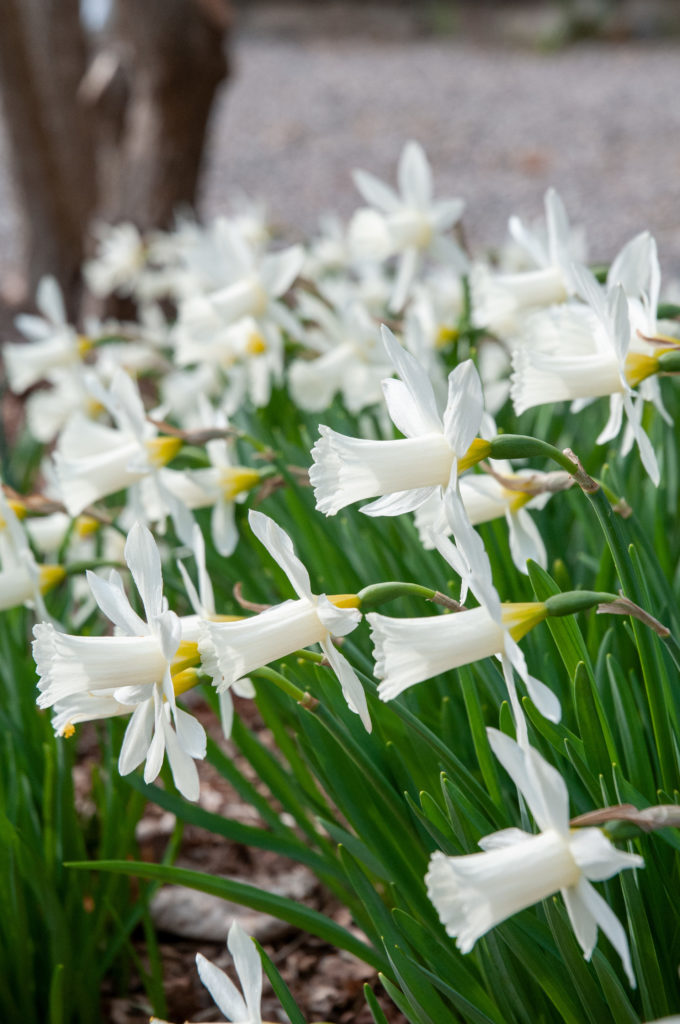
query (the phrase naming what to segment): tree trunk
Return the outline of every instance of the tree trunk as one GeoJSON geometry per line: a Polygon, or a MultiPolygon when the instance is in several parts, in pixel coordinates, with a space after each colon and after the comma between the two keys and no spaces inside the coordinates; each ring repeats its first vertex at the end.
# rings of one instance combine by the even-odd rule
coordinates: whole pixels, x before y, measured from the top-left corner
{"type": "Polygon", "coordinates": [[[79,272],[84,253],[84,235],[95,201],[95,180],[91,126],[75,95],[85,67],[85,43],[80,25],[77,0],[0,0],[0,88],[3,98],[13,173],[25,220],[26,273],[28,287],[33,295],[36,283],[47,272],[55,275],[63,287],[69,308],[73,313],[78,297],[79,272]]]}

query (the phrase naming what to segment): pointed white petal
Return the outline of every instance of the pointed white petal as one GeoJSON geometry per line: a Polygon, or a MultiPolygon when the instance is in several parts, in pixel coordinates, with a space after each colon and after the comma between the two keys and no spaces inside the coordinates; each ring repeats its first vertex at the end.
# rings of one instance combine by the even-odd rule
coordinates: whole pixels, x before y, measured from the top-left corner
{"type": "Polygon", "coordinates": [[[226,974],[200,953],[196,955],[197,970],[202,983],[207,989],[221,1013],[230,1021],[240,1022],[244,1024],[249,1020],[249,1011],[241,995],[226,974]]]}
{"type": "Polygon", "coordinates": [[[86,575],[90,589],[97,603],[102,611],[126,636],[143,636],[149,634],[149,627],[134,611],[130,605],[124,593],[120,577],[113,569],[108,580],[104,580],[88,569],[86,575]]]}
{"type": "Polygon", "coordinates": [[[343,695],[351,711],[359,715],[362,722],[367,731],[371,732],[372,726],[364,690],[357,676],[349,663],[330,640],[321,642],[322,649],[341,685],[343,695]]]}
{"type": "Polygon", "coordinates": [[[509,543],[513,562],[519,571],[526,575],[528,573],[527,562],[530,558],[544,568],[547,564],[547,553],[539,531],[531,515],[523,507],[514,512],[507,511],[506,516],[509,532],[509,543]]]}
{"type": "Polygon", "coordinates": [[[452,449],[460,459],[464,456],[479,430],[484,409],[484,405],[481,381],[477,370],[472,360],[467,360],[454,368],[449,377],[449,387],[447,404],[443,419],[445,436],[452,449]]]}
{"type": "Polygon", "coordinates": [[[228,939],[228,948],[233,957],[236,970],[241,983],[249,1015],[248,1019],[254,1022],[259,1021],[262,986],[262,969],[260,957],[251,939],[235,921],[230,928],[228,939]]]}
{"type": "Polygon", "coordinates": [[[410,141],[405,145],[400,158],[398,168],[398,182],[401,194],[407,204],[421,208],[429,206],[432,199],[432,178],[431,169],[424,150],[418,142],[410,141]]]}
{"type": "Polygon", "coordinates": [[[162,610],[162,575],[160,555],[154,539],[149,530],[137,521],[130,530],[125,546],[125,559],[143,603],[148,622],[160,615],[162,610]]]}
{"type": "Polygon", "coordinates": [[[118,767],[119,773],[123,776],[128,774],[144,761],[147,756],[152,739],[154,719],[154,704],[151,698],[138,705],[131,717],[127,727],[119,757],[118,767]]]}
{"type": "MultiPolygon", "coordinates": [[[[406,403],[406,393],[401,389],[396,389],[394,401],[395,410],[400,421],[392,420],[407,437],[442,431],[442,424],[431,380],[422,365],[407,350],[402,347],[389,329],[384,324],[381,328],[382,338],[387,354],[410,397],[410,403],[406,403]]],[[[392,418],[393,411],[388,395],[393,386],[389,384],[385,395],[392,418]]]]}
{"type": "Polygon", "coordinates": [[[293,587],[300,598],[312,599],[311,585],[308,572],[295,553],[291,539],[283,529],[271,519],[262,513],[251,509],[248,516],[249,521],[252,531],[287,575],[293,587]]]}
{"type": "Polygon", "coordinates": [[[352,175],[355,186],[367,202],[384,213],[391,213],[398,209],[401,204],[396,192],[392,188],[370,173],[362,170],[354,170],[352,175]]]}
{"type": "Polygon", "coordinates": [[[359,511],[371,517],[386,516],[395,516],[416,510],[436,492],[438,488],[428,487],[402,491],[394,492],[361,507],[359,511]]]}
{"type": "Polygon", "coordinates": [[[401,312],[408,298],[417,273],[420,260],[420,251],[414,247],[409,247],[403,251],[400,257],[397,272],[392,291],[388,304],[389,312],[396,313],[401,312]]]}
{"type": "Polygon", "coordinates": [[[606,902],[587,880],[582,878],[578,887],[583,903],[609,940],[620,957],[630,985],[635,989],[636,983],[627,936],[622,924],[606,902]]]}

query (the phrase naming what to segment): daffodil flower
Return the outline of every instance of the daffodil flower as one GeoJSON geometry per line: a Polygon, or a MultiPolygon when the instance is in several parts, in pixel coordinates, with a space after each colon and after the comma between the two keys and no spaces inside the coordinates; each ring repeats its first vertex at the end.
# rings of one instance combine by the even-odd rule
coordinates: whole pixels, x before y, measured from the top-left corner
{"type": "MultiPolygon", "coordinates": [[[[90,383],[92,394],[106,407],[115,423],[113,427],[94,422],[79,412],[74,415],[59,436],[53,458],[56,477],[63,501],[70,515],[77,516],[87,507],[102,498],[128,488],[146,476],[154,475],[156,487],[163,490],[157,471],[177,454],[182,445],[180,438],[159,435],[157,429],[148,419],[136,385],[123,370],[118,369],[107,392],[94,379],[90,383]]],[[[192,518],[185,506],[169,492],[164,492],[163,498],[172,515],[178,534],[183,537],[190,535],[192,518]]]]}
{"type": "Polygon", "coordinates": [[[55,278],[48,276],[42,278],[38,284],[36,295],[36,305],[42,316],[30,314],[21,314],[15,318],[15,326],[28,340],[29,344],[5,343],[3,347],[3,357],[10,389],[16,393],[21,393],[40,381],[52,378],[53,374],[65,368],[77,367],[90,346],[88,340],[80,335],[68,322],[61,290],[55,278]]]}
{"type": "Polygon", "coordinates": [[[561,891],[573,929],[587,961],[591,958],[601,928],[621,958],[630,985],[636,986],[627,937],[619,920],[590,882],[608,879],[622,870],[645,866],[642,857],[617,850],[598,828],[569,829],[569,795],[563,778],[533,748],[521,746],[500,731],[486,729],[492,750],[513,780],[527,804],[541,832],[535,835],[512,827],[487,836],[478,843],[484,852],[465,856],[449,857],[440,852],[433,853],[425,880],[428,894],[445,928],[463,954],[469,952],[480,937],[512,915],[561,891]]]}
{"type": "Polygon", "coordinates": [[[389,303],[390,312],[399,312],[407,301],[424,253],[429,252],[442,262],[462,270],[467,262],[456,242],[444,235],[461,217],[464,207],[462,199],[434,200],[431,169],[423,148],[419,143],[412,141],[405,145],[398,163],[398,192],[368,172],[358,170],[353,173],[355,185],[372,209],[358,211],[350,227],[350,234],[357,255],[368,254],[399,255],[399,263],[389,303]]]}
{"type": "Polygon", "coordinates": [[[483,399],[481,385],[476,369],[470,360],[460,364],[449,375],[448,401],[441,413],[429,377],[414,357],[402,348],[388,329],[383,326],[383,340],[389,356],[400,378],[383,381],[384,394],[390,417],[397,428],[405,435],[404,439],[387,441],[357,439],[340,434],[323,424],[319,428],[321,436],[312,450],[313,465],[310,470],[310,480],[315,492],[317,509],[331,516],[350,503],[376,497],[380,498],[361,509],[368,515],[394,515],[415,510],[440,488],[455,487],[457,474],[485,458],[489,452],[489,443],[477,436],[483,417],[483,399]]]}
{"type": "MultiPolygon", "coordinates": [[[[510,464],[494,460],[494,473],[466,474],[458,482],[459,493],[466,515],[473,526],[504,517],[508,527],[510,552],[516,568],[525,575],[529,558],[545,568],[547,562],[546,549],[539,531],[528,510],[543,508],[554,492],[570,486],[573,480],[565,471],[543,472],[531,470],[513,470],[510,464]]],[[[424,547],[429,550],[435,546],[433,533],[448,532],[444,504],[439,496],[435,494],[415,512],[415,521],[424,547]]]]}
{"type": "MultiPolygon", "coordinates": [[[[587,306],[564,309],[555,315],[554,344],[537,348],[525,343],[514,352],[511,394],[517,414],[531,407],[557,401],[585,399],[610,395],[610,418],[596,441],[602,444],[616,437],[620,431],[624,412],[648,474],[655,484],[659,484],[659,470],[652,446],[640,422],[641,406],[633,400],[633,389],[659,369],[658,359],[664,348],[648,346],[646,352],[631,348],[632,335],[628,301],[622,285],[618,283],[605,292],[586,267],[574,265],[571,273],[587,306]]],[[[532,330],[537,330],[544,320],[534,322],[532,330]]]]}
{"type": "Polygon", "coordinates": [[[340,682],[345,699],[351,710],[358,714],[367,730],[371,727],[364,691],[352,667],[332,642],[333,638],[345,636],[354,629],[361,619],[356,595],[345,595],[334,597],[313,594],[308,572],[294,552],[291,540],[281,528],[264,514],[250,510],[249,521],[255,535],[286,574],[298,596],[298,600],[289,600],[242,621],[223,623],[206,622],[202,624],[199,645],[203,668],[213,679],[219,693],[255,670],[305,647],[318,643],[340,682]]]}
{"type": "MultiPolygon", "coordinates": [[[[195,615],[181,618],[183,641],[199,641],[201,632],[201,623],[208,621],[217,622],[238,621],[241,617],[220,615],[216,613],[213,587],[206,565],[205,545],[202,533],[198,524],[194,524],[192,551],[197,568],[198,582],[198,590],[194,585],[183,563],[179,560],[177,564],[195,615]]],[[[223,689],[219,692],[220,717],[225,738],[230,738],[234,711],[231,691],[242,697],[251,699],[255,697],[255,689],[249,678],[245,677],[232,682],[231,687],[223,689]]]]}
{"type": "Polygon", "coordinates": [[[519,218],[513,216],[509,222],[510,234],[532,264],[532,268],[512,273],[497,273],[482,264],[474,268],[471,277],[473,315],[475,324],[488,329],[504,339],[514,335],[529,312],[538,308],[563,302],[575,291],[571,269],[572,263],[577,255],[574,236],[562,201],[555,189],[549,189],[545,196],[545,213],[546,235],[545,239],[526,228],[519,218]]]}
{"type": "Polygon", "coordinates": [[[63,635],[46,621],[34,626],[33,653],[39,676],[39,707],[54,707],[54,727],[58,735],[70,735],[78,722],[132,713],[117,763],[123,776],[145,761],[144,781],[151,782],[158,776],[166,750],[176,787],[190,800],[198,797],[198,777],[193,758],[205,757],[205,733],[200,723],[176,704],[176,686],[182,672],[199,661],[196,642],[182,642],[181,622],[163,599],[160,554],[148,529],[136,523],[130,531],[125,548],[125,558],[144,606],[146,621],[136,614],[126,597],[121,578],[114,570],[107,581],[88,571],[88,582],[99,607],[117,628],[114,637],[63,635]]]}
{"type": "Polygon", "coordinates": [[[480,537],[470,525],[459,497],[452,490],[447,494],[446,506],[449,528],[457,540],[455,545],[444,535],[434,538],[437,548],[461,578],[461,600],[465,601],[468,588],[480,602],[479,607],[455,613],[415,618],[393,618],[376,613],[367,614],[374,646],[375,676],[381,680],[377,692],[384,702],[392,699],[409,687],[445,672],[490,656],[499,656],[517,724],[518,732],[523,729],[523,715],[516,695],[512,669],[520,675],[535,706],[547,718],[559,722],[561,712],[559,701],[547,686],[530,675],[517,641],[547,616],[547,610],[542,602],[518,603],[502,603],[493,584],[489,560],[480,537]]]}

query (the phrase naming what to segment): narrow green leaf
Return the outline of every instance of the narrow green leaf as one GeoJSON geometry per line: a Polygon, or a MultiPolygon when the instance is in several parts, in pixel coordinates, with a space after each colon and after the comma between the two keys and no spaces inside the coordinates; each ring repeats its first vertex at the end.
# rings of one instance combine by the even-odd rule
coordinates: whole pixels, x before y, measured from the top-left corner
{"type": "Polygon", "coordinates": [[[388,1024],[387,1018],[382,1010],[374,993],[368,984],[366,983],[363,988],[364,995],[373,1019],[373,1024],[388,1024]]]}
{"type": "Polygon", "coordinates": [[[186,869],[144,862],[126,861],[101,861],[97,862],[72,862],[65,865],[71,868],[94,871],[106,871],[156,880],[166,883],[186,886],[270,914],[349,952],[377,969],[384,969],[384,960],[379,954],[329,918],[293,900],[261,890],[255,886],[186,869]]]}
{"type": "Polygon", "coordinates": [[[261,959],[264,970],[271,984],[276,996],[288,1017],[291,1024],[306,1024],[305,1019],[294,1000],[290,991],[274,964],[257,940],[253,939],[261,959]]]}

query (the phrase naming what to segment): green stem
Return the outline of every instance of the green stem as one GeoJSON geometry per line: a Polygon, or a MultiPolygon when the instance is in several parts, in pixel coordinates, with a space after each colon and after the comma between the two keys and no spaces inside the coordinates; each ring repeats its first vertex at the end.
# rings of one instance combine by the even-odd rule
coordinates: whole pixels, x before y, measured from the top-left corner
{"type": "Polygon", "coordinates": [[[403,596],[413,596],[433,601],[437,593],[436,591],[417,584],[393,581],[369,585],[357,593],[362,613],[382,604],[403,596]]]}
{"type": "Polygon", "coordinates": [[[309,710],[313,710],[318,705],[318,701],[307,692],[303,691],[279,673],[274,670],[267,667],[263,667],[249,674],[254,678],[260,678],[272,683],[297,702],[309,710]]]}

